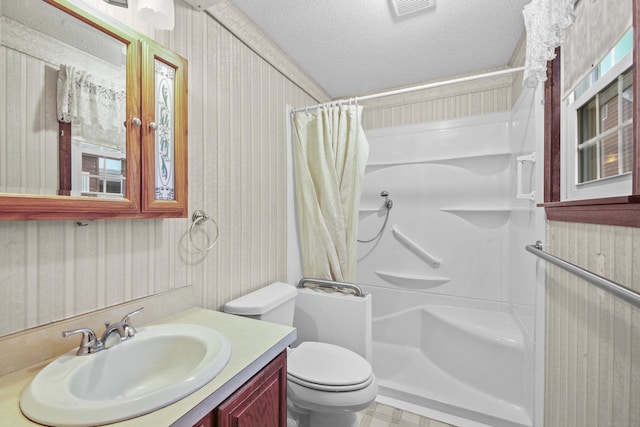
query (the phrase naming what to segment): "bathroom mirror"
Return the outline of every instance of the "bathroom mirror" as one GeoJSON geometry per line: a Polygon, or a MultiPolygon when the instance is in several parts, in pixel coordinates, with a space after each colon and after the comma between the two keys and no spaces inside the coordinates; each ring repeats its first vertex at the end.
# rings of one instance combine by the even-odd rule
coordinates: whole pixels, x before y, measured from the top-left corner
{"type": "Polygon", "coordinates": [[[134,118],[140,116],[139,98],[140,86],[139,68],[141,35],[109,18],[98,18],[86,11],[90,6],[80,6],[69,0],[24,0],[0,2],[0,117],[1,123],[0,139],[0,219],[66,219],[135,216],[140,213],[140,127],[134,118]]]}
{"type": "Polygon", "coordinates": [[[2,2],[0,13],[1,42],[0,47],[2,102],[5,125],[0,137],[0,151],[6,155],[0,157],[0,192],[5,193],[74,196],[124,199],[126,191],[126,66],[127,44],[41,0],[24,0],[19,2],[2,2]]]}

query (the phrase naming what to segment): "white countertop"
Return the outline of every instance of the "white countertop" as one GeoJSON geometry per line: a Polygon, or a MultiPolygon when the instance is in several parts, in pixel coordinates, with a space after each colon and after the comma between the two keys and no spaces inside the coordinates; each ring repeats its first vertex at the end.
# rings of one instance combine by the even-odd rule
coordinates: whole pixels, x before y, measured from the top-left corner
{"type": "MultiPolygon", "coordinates": [[[[190,323],[214,328],[228,337],[232,345],[232,353],[229,362],[219,375],[206,385],[190,395],[168,406],[143,416],[110,425],[119,427],[176,426],[186,426],[190,427],[217,406],[292,343],[297,336],[294,328],[199,308],[193,308],[154,323],[190,323]]],[[[0,377],[0,424],[14,427],[39,425],[24,417],[19,408],[20,394],[38,372],[53,359],[35,365],[0,377]]]]}

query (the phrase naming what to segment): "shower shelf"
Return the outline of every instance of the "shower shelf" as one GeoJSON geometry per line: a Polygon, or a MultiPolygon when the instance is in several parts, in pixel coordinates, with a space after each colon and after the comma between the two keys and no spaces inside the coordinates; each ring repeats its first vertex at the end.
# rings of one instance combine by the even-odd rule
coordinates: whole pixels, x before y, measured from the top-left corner
{"type": "Polygon", "coordinates": [[[415,274],[399,273],[384,271],[375,271],[376,274],[387,282],[400,286],[405,286],[417,289],[422,288],[432,288],[449,282],[451,279],[447,277],[419,275],[415,274]]]}
{"type": "Polygon", "coordinates": [[[496,153],[494,154],[489,154],[437,159],[414,160],[404,161],[389,162],[371,163],[366,166],[366,172],[370,172],[389,167],[420,164],[436,164],[456,166],[462,168],[481,174],[494,174],[505,170],[509,165],[511,158],[511,153],[496,153]]]}
{"type": "Polygon", "coordinates": [[[442,208],[439,210],[445,212],[455,215],[472,224],[484,228],[497,228],[506,224],[509,220],[511,216],[511,208],[442,208]]]}

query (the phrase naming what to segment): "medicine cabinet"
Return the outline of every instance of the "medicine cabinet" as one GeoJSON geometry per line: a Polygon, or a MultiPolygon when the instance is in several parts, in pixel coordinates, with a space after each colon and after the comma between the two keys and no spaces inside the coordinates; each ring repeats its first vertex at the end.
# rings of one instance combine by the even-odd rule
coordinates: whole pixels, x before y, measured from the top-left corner
{"type": "Polygon", "coordinates": [[[187,60],[109,17],[101,17],[69,0],[27,0],[19,2],[1,2],[0,9],[0,120],[3,124],[0,134],[0,219],[71,219],[187,217],[187,60]]]}

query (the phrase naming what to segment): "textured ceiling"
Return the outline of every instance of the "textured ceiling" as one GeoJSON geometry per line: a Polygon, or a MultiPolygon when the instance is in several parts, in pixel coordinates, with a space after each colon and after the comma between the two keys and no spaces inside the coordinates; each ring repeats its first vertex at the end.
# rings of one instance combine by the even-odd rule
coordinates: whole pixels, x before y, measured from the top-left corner
{"type": "Polygon", "coordinates": [[[282,50],[334,98],[365,94],[464,73],[476,72],[507,65],[524,29],[522,9],[530,0],[436,0],[436,7],[397,19],[388,0],[229,0],[270,37],[282,50]]]}

